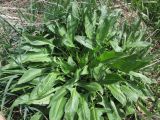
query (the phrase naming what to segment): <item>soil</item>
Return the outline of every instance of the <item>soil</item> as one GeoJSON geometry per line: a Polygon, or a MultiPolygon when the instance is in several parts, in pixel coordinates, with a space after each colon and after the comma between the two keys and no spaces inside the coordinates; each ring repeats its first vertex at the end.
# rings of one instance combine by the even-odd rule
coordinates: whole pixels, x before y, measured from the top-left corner
{"type": "Polygon", "coordinates": [[[29,0],[4,0],[0,1],[0,17],[1,17],[5,19],[12,24],[16,24],[20,22],[21,20],[18,15],[18,12],[16,11],[21,10],[21,11],[25,10],[25,9],[29,2],[29,0]]]}

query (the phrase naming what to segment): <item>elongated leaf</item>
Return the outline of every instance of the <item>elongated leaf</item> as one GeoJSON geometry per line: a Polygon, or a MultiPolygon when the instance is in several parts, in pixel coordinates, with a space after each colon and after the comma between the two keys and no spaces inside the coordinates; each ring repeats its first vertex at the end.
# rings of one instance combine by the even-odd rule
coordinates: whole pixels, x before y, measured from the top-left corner
{"type": "Polygon", "coordinates": [[[108,88],[111,92],[114,97],[124,106],[125,106],[127,101],[125,96],[122,92],[119,85],[117,84],[111,84],[113,85],[108,85],[108,88]]]}
{"type": "Polygon", "coordinates": [[[54,94],[50,94],[45,97],[41,99],[36,100],[32,100],[30,96],[30,99],[29,104],[40,105],[48,105],[50,102],[51,98],[53,95],[54,94]]]}
{"type": "Polygon", "coordinates": [[[84,46],[90,49],[93,49],[93,46],[92,41],[86,38],[84,37],[86,36],[77,36],[76,35],[75,40],[84,46]]]}
{"type": "Polygon", "coordinates": [[[27,34],[22,36],[32,45],[40,46],[44,45],[48,45],[52,47],[54,47],[54,46],[51,41],[52,40],[49,40],[41,36],[35,36],[27,35],[27,34]]]}
{"type": "Polygon", "coordinates": [[[130,56],[124,57],[115,61],[113,61],[111,65],[116,68],[124,72],[128,72],[127,73],[131,71],[135,71],[143,67],[147,64],[148,64],[148,61],[140,59],[137,58],[138,55],[135,54],[130,56]]]}
{"type": "Polygon", "coordinates": [[[124,54],[112,51],[106,51],[100,55],[97,59],[101,62],[105,61],[110,59],[117,58],[123,55],[124,54]]]}
{"type": "Polygon", "coordinates": [[[137,102],[137,101],[140,96],[139,95],[134,92],[136,91],[134,91],[127,86],[126,85],[122,85],[121,88],[122,91],[127,97],[131,102],[137,102]]]}
{"type": "Polygon", "coordinates": [[[64,46],[65,45],[68,47],[75,47],[75,45],[73,43],[73,35],[72,34],[70,35],[67,33],[63,39],[64,46]]]}
{"type": "Polygon", "coordinates": [[[124,81],[124,79],[120,76],[118,74],[112,73],[114,74],[106,74],[106,76],[105,80],[101,81],[100,82],[104,84],[112,84],[120,81],[124,81]]]}
{"type": "Polygon", "coordinates": [[[151,44],[145,41],[137,41],[135,42],[128,43],[126,47],[131,48],[141,48],[146,47],[150,45],[151,44]]]}
{"type": "Polygon", "coordinates": [[[29,95],[30,94],[27,94],[23,95],[17,98],[12,105],[12,107],[15,107],[21,104],[25,104],[29,102],[30,99],[28,98],[30,98],[29,95]]]}
{"type": "MultiPolygon", "coordinates": [[[[59,90],[55,91],[57,92],[53,95],[52,100],[53,101],[57,101],[61,98],[65,96],[67,93],[65,86],[62,87],[64,88],[60,88],[59,90]]],[[[50,104],[52,107],[52,102],[50,104]]]]}
{"type": "Polygon", "coordinates": [[[79,17],[79,8],[77,0],[76,2],[75,0],[72,4],[72,13],[73,17],[78,19],[79,17]]]}
{"type": "Polygon", "coordinates": [[[87,83],[80,85],[90,92],[94,92],[101,91],[99,92],[103,93],[103,89],[99,83],[97,82],[90,82],[92,83],[87,83]]]}
{"type": "Polygon", "coordinates": [[[74,120],[75,113],[77,112],[79,103],[79,95],[76,90],[77,89],[73,89],[71,93],[71,97],[70,98],[66,104],[65,109],[65,118],[68,120],[74,120]]]}
{"type": "Polygon", "coordinates": [[[79,107],[80,106],[77,113],[78,113],[79,119],[80,120],[90,120],[90,110],[87,102],[84,97],[81,96],[80,99],[79,107]]]}
{"type": "Polygon", "coordinates": [[[116,118],[116,120],[121,120],[121,118],[117,110],[117,108],[115,104],[112,100],[110,100],[111,106],[115,114],[114,118],[116,118]]]}
{"type": "Polygon", "coordinates": [[[96,33],[97,33],[96,36],[97,43],[99,44],[105,40],[108,33],[108,32],[110,25],[110,24],[107,18],[108,16],[107,15],[107,11],[105,10],[107,10],[105,6],[102,6],[101,9],[101,17],[100,18],[98,27],[96,33]]]}
{"type": "Polygon", "coordinates": [[[57,79],[58,73],[51,73],[47,75],[42,81],[42,82],[39,83],[33,90],[30,95],[30,99],[40,99],[53,87],[54,83],[57,79]]]}
{"type": "Polygon", "coordinates": [[[88,69],[88,65],[85,65],[81,73],[81,75],[85,75],[89,74],[88,69]]]}
{"type": "Polygon", "coordinates": [[[36,113],[32,116],[30,120],[40,120],[42,116],[43,115],[39,112],[36,113]]]}
{"type": "Polygon", "coordinates": [[[98,113],[95,107],[93,105],[90,110],[91,110],[90,113],[91,111],[90,118],[92,120],[100,120],[100,118],[97,113],[98,113]]]}
{"type": "Polygon", "coordinates": [[[120,43],[116,40],[112,40],[114,41],[110,41],[110,43],[113,49],[117,52],[122,52],[124,50],[117,44],[120,43]]]}
{"type": "Polygon", "coordinates": [[[60,99],[56,100],[53,99],[51,102],[51,104],[52,104],[50,109],[49,116],[50,120],[61,120],[62,117],[64,113],[64,110],[66,102],[67,101],[65,97],[61,97],[60,99]]]}
{"type": "Polygon", "coordinates": [[[18,84],[20,84],[28,82],[41,75],[43,70],[41,69],[39,69],[31,68],[25,72],[20,79],[19,78],[18,84]]]}
{"type": "Polygon", "coordinates": [[[50,57],[49,58],[49,54],[37,53],[28,53],[24,55],[18,57],[18,60],[22,62],[22,63],[31,62],[51,62],[52,61],[50,57]]]}
{"type": "Polygon", "coordinates": [[[91,40],[93,36],[94,32],[94,27],[91,20],[93,19],[89,18],[89,15],[87,13],[85,16],[85,24],[84,22],[85,26],[85,32],[88,38],[91,40]]]}
{"type": "Polygon", "coordinates": [[[145,83],[151,84],[153,82],[151,80],[144,75],[143,74],[131,71],[130,73],[129,71],[129,74],[135,77],[139,78],[145,83]]]}

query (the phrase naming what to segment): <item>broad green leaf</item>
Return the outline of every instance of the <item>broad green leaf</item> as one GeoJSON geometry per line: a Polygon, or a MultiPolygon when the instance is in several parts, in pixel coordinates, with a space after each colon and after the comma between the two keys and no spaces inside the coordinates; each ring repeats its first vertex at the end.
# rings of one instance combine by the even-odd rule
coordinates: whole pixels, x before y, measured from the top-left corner
{"type": "Polygon", "coordinates": [[[74,66],[72,66],[73,64],[72,65],[66,62],[61,60],[60,63],[61,70],[66,74],[67,74],[72,71],[74,66]]]}
{"type": "Polygon", "coordinates": [[[47,23],[46,25],[49,30],[54,33],[55,33],[55,25],[52,23],[47,23]]]}
{"type": "Polygon", "coordinates": [[[131,71],[135,71],[138,70],[143,67],[147,64],[148,64],[148,61],[142,59],[138,59],[137,54],[135,54],[133,55],[121,58],[117,60],[112,62],[111,64],[113,67],[118,69],[124,72],[128,72],[127,73],[131,71]]]}
{"type": "Polygon", "coordinates": [[[25,104],[29,102],[30,98],[29,94],[24,94],[26,95],[23,95],[19,97],[13,102],[12,107],[15,107],[21,104],[25,104]]]}
{"type": "Polygon", "coordinates": [[[63,36],[66,34],[66,31],[64,27],[62,27],[58,29],[60,35],[63,36]]]}
{"type": "Polygon", "coordinates": [[[146,47],[150,45],[151,44],[145,41],[135,41],[137,42],[133,42],[127,43],[126,47],[129,48],[141,48],[146,47]]]}
{"type": "Polygon", "coordinates": [[[111,84],[113,85],[108,85],[108,89],[110,90],[112,95],[124,106],[125,106],[127,101],[125,96],[121,90],[119,85],[117,84],[111,84]]]}
{"type": "Polygon", "coordinates": [[[76,65],[76,64],[72,57],[70,55],[68,58],[68,63],[70,66],[75,67],[76,65]]]}
{"type": "Polygon", "coordinates": [[[21,67],[17,64],[19,63],[16,63],[16,62],[12,60],[8,60],[9,63],[1,68],[1,70],[13,69],[21,67]]]}
{"type": "Polygon", "coordinates": [[[127,86],[126,85],[122,85],[121,88],[122,91],[127,97],[131,102],[137,102],[137,101],[139,97],[140,96],[136,93],[134,92],[136,91],[134,91],[127,86]]]}
{"type": "Polygon", "coordinates": [[[117,108],[115,104],[111,99],[110,102],[110,103],[113,110],[115,114],[114,118],[116,118],[116,120],[121,120],[121,118],[117,110],[117,108]]]}
{"type": "Polygon", "coordinates": [[[144,75],[143,74],[131,71],[130,70],[129,74],[135,77],[139,78],[145,83],[151,84],[152,83],[151,79],[148,78],[144,75]]]}
{"type": "Polygon", "coordinates": [[[90,120],[90,110],[87,102],[84,97],[80,96],[80,100],[78,112],[77,111],[79,118],[79,120],[90,120]]]}
{"type": "Polygon", "coordinates": [[[65,97],[61,97],[60,99],[54,100],[55,99],[51,100],[51,104],[52,104],[49,112],[49,116],[50,120],[61,120],[63,116],[64,112],[65,105],[67,100],[66,99],[65,97]]]}
{"type": "Polygon", "coordinates": [[[106,74],[105,80],[100,81],[101,83],[106,84],[112,84],[120,81],[124,81],[124,79],[119,75],[115,73],[111,74],[106,74]]]}
{"type": "Polygon", "coordinates": [[[127,105],[126,108],[126,116],[134,114],[136,112],[134,107],[131,105],[127,105]]]}
{"type": "Polygon", "coordinates": [[[72,13],[73,17],[79,19],[79,9],[78,2],[77,1],[73,1],[72,6],[72,13]]]}
{"type": "Polygon", "coordinates": [[[30,120],[41,120],[42,114],[40,112],[36,112],[31,118],[30,120]]]}
{"type": "Polygon", "coordinates": [[[27,41],[32,45],[40,46],[44,45],[48,45],[52,47],[54,47],[54,44],[53,46],[52,41],[45,38],[41,36],[32,36],[28,34],[29,35],[23,35],[23,36],[26,40],[27,41]]]}
{"type": "Polygon", "coordinates": [[[48,53],[48,51],[46,47],[36,47],[38,46],[34,47],[36,46],[27,45],[23,45],[21,48],[21,49],[26,51],[29,52],[27,51],[32,52],[37,52],[48,53]]]}
{"type": "Polygon", "coordinates": [[[74,34],[75,34],[78,23],[77,24],[77,19],[76,19],[70,14],[69,13],[67,20],[67,32],[64,38],[63,39],[64,46],[65,45],[68,47],[75,47],[75,45],[73,43],[74,34]]]}
{"type": "Polygon", "coordinates": [[[39,69],[31,68],[25,72],[20,79],[19,78],[18,84],[20,84],[28,82],[41,75],[43,70],[41,69],[39,69]]]}
{"type": "Polygon", "coordinates": [[[48,105],[50,102],[50,100],[53,95],[54,94],[49,94],[51,95],[47,95],[47,96],[43,98],[38,100],[34,100],[30,99],[29,104],[42,105],[48,105]]]}
{"type": "Polygon", "coordinates": [[[97,59],[101,62],[115,58],[116,58],[120,57],[124,54],[112,51],[106,51],[100,55],[97,59]]]}
{"type": "MultiPolygon", "coordinates": [[[[101,79],[104,75],[103,69],[104,65],[105,64],[100,63],[100,64],[97,65],[99,66],[94,67],[93,71],[93,75],[96,81],[102,80],[101,79]]],[[[105,74],[106,74],[106,73],[105,72],[105,74]]]]}
{"type": "Polygon", "coordinates": [[[75,45],[73,43],[73,35],[69,35],[68,32],[63,39],[64,46],[65,45],[68,47],[75,47],[75,45]]]}
{"type": "Polygon", "coordinates": [[[85,26],[85,32],[87,36],[91,41],[94,33],[94,27],[92,23],[92,20],[88,14],[86,14],[85,17],[85,24],[84,22],[85,26]]]}
{"type": "Polygon", "coordinates": [[[89,82],[91,83],[86,83],[81,85],[81,87],[83,87],[90,92],[94,92],[101,91],[99,92],[103,93],[103,89],[101,85],[97,82],[89,82]]]}
{"type": "Polygon", "coordinates": [[[77,82],[80,78],[81,73],[81,69],[77,69],[74,75],[74,82],[77,82]]]}
{"type": "MultiPolygon", "coordinates": [[[[52,101],[56,101],[65,96],[67,93],[65,86],[63,86],[63,87],[56,91],[54,95],[52,97],[52,101]]],[[[51,105],[53,104],[51,103],[50,103],[51,105]]]]}
{"type": "Polygon", "coordinates": [[[90,109],[90,119],[93,120],[100,120],[100,116],[99,118],[98,113],[95,107],[93,105],[90,109]]]}
{"type": "Polygon", "coordinates": [[[116,40],[112,40],[114,41],[110,41],[110,43],[115,52],[122,52],[124,50],[117,44],[120,43],[116,40]]]}
{"type": "Polygon", "coordinates": [[[51,62],[52,61],[50,57],[49,58],[49,54],[37,53],[28,53],[24,55],[18,57],[18,60],[22,62],[22,63],[31,62],[51,62]]]}
{"type": "Polygon", "coordinates": [[[74,120],[75,115],[78,109],[79,103],[79,95],[76,90],[75,88],[73,89],[72,89],[71,93],[71,97],[70,98],[66,104],[65,109],[65,116],[66,120],[74,120]]]}
{"type": "Polygon", "coordinates": [[[107,13],[106,9],[107,10],[105,6],[102,6],[101,9],[101,16],[99,20],[99,24],[96,32],[96,40],[98,44],[102,43],[106,38],[107,35],[110,27],[110,23],[108,19],[107,13]]]}
{"type": "Polygon", "coordinates": [[[32,91],[30,95],[30,99],[39,99],[43,98],[43,97],[50,89],[51,91],[51,87],[52,88],[54,84],[57,79],[58,73],[54,72],[56,73],[51,73],[46,76],[32,91]]]}
{"type": "Polygon", "coordinates": [[[88,65],[85,65],[82,70],[81,75],[85,75],[89,74],[88,69],[88,65]]]}
{"type": "Polygon", "coordinates": [[[84,46],[90,49],[93,49],[93,45],[91,40],[88,39],[84,36],[77,36],[76,35],[75,40],[84,46]]]}

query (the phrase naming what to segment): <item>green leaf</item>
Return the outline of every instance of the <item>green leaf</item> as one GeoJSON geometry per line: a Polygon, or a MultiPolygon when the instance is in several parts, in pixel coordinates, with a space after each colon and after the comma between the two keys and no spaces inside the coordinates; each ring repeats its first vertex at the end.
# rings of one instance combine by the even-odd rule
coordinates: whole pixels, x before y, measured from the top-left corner
{"type": "Polygon", "coordinates": [[[120,43],[116,40],[112,40],[114,41],[110,41],[110,43],[112,47],[114,50],[114,51],[118,52],[122,52],[124,50],[117,44],[120,43]]]}
{"type": "Polygon", "coordinates": [[[68,120],[74,120],[75,115],[78,109],[79,103],[79,95],[76,90],[75,88],[73,89],[72,89],[71,93],[71,97],[70,98],[66,104],[65,109],[65,118],[68,120]]]}
{"type": "Polygon", "coordinates": [[[108,88],[111,92],[114,97],[124,106],[125,106],[127,101],[125,96],[121,90],[119,85],[117,84],[111,84],[113,85],[108,85],[108,88]]]}
{"type": "Polygon", "coordinates": [[[99,92],[103,93],[103,89],[101,85],[97,82],[92,82],[88,83],[85,83],[80,86],[83,87],[90,92],[94,92],[101,91],[99,92]]]}
{"type": "Polygon", "coordinates": [[[68,63],[70,66],[75,67],[76,65],[76,64],[72,57],[70,55],[68,58],[68,63]]]}
{"type": "Polygon", "coordinates": [[[65,45],[68,47],[75,47],[75,45],[73,43],[73,35],[72,34],[70,35],[67,33],[63,39],[64,46],[65,45]]]}
{"type": "MultiPolygon", "coordinates": [[[[104,65],[105,64],[100,63],[100,64],[97,65],[99,66],[94,67],[93,71],[93,75],[96,81],[99,81],[104,75],[103,69],[104,65]]],[[[106,73],[105,72],[105,74],[106,74],[106,73]]]]}
{"type": "Polygon", "coordinates": [[[128,72],[127,73],[131,71],[135,71],[138,70],[143,67],[147,64],[148,64],[148,61],[142,59],[138,59],[138,55],[136,54],[129,56],[118,59],[119,60],[112,61],[111,65],[115,68],[116,68],[124,72],[128,72]]]}
{"type": "MultiPolygon", "coordinates": [[[[56,101],[65,96],[67,93],[65,86],[61,87],[63,88],[60,87],[52,97],[52,101],[56,101]]],[[[52,103],[51,104],[52,106],[52,103]]]]}
{"type": "Polygon", "coordinates": [[[30,120],[41,120],[42,114],[40,112],[36,112],[31,118],[30,120]]]}
{"type": "Polygon", "coordinates": [[[141,48],[146,47],[150,45],[151,44],[145,41],[135,41],[137,42],[133,42],[127,43],[126,47],[129,48],[141,48]]]}
{"type": "Polygon", "coordinates": [[[112,100],[110,100],[111,106],[115,114],[115,116],[113,116],[117,119],[115,120],[121,120],[121,118],[117,110],[117,108],[115,104],[112,100]]]}
{"type": "Polygon", "coordinates": [[[84,46],[90,49],[93,49],[93,45],[91,40],[88,39],[84,36],[77,36],[76,35],[75,40],[84,46]]]}
{"type": "Polygon", "coordinates": [[[89,74],[88,69],[88,65],[85,65],[82,70],[81,75],[85,75],[89,74]]]}
{"type": "Polygon", "coordinates": [[[24,94],[26,95],[23,95],[19,97],[13,102],[12,107],[15,107],[21,104],[25,104],[29,102],[30,99],[29,94],[24,94]]]}
{"type": "Polygon", "coordinates": [[[20,84],[28,82],[41,75],[43,70],[41,69],[30,68],[30,69],[25,72],[19,80],[17,84],[20,84]]]}
{"type": "Polygon", "coordinates": [[[79,120],[90,120],[90,110],[87,102],[84,97],[80,96],[80,100],[78,112],[77,111],[79,118],[79,120]]]}
{"type": "Polygon", "coordinates": [[[131,102],[137,102],[137,101],[140,96],[136,93],[134,92],[136,91],[134,91],[127,86],[126,85],[122,85],[121,88],[122,91],[127,97],[131,102]]]}
{"type": "Polygon", "coordinates": [[[78,2],[77,1],[73,1],[72,4],[72,13],[73,17],[79,19],[79,9],[78,2]]]}
{"type": "Polygon", "coordinates": [[[106,38],[107,35],[110,27],[110,23],[108,19],[107,13],[106,9],[107,10],[105,6],[102,6],[101,9],[101,17],[100,18],[98,27],[96,33],[96,39],[98,44],[102,43],[106,38]]]}
{"type": "Polygon", "coordinates": [[[53,46],[52,41],[45,38],[41,36],[32,36],[28,34],[26,34],[22,36],[27,40],[25,41],[27,41],[32,45],[39,46],[46,45],[50,45],[48,46],[54,47],[54,44],[53,46]]]}
{"type": "Polygon", "coordinates": [[[118,52],[110,51],[106,51],[100,55],[97,59],[101,62],[103,62],[107,60],[109,60],[115,58],[121,57],[123,54],[118,52]]]}
{"type": "Polygon", "coordinates": [[[119,75],[115,73],[111,74],[106,74],[105,80],[100,81],[101,83],[106,84],[112,84],[120,81],[124,81],[124,79],[119,75]]]}
{"type": "Polygon", "coordinates": [[[151,84],[152,83],[151,79],[148,78],[144,75],[143,74],[131,71],[130,70],[129,74],[137,78],[139,78],[145,83],[151,84]]]}
{"type": "Polygon", "coordinates": [[[134,114],[136,112],[134,107],[130,105],[131,106],[126,106],[126,116],[134,114]]]}
{"type": "MultiPolygon", "coordinates": [[[[72,66],[73,64],[71,66],[71,64],[61,60],[60,62],[61,70],[66,74],[67,74],[72,71],[72,70],[74,66],[72,66]]],[[[70,60],[70,62],[71,62],[71,61],[70,60]]]]}
{"type": "Polygon", "coordinates": [[[48,105],[50,102],[50,100],[53,95],[54,94],[48,94],[46,97],[38,99],[37,97],[38,100],[32,100],[30,96],[30,99],[28,103],[30,104],[39,105],[48,105]]]}
{"type": "Polygon", "coordinates": [[[98,113],[95,107],[93,105],[90,110],[91,114],[90,115],[90,119],[93,120],[100,120],[100,116],[99,118],[98,113]]]}
{"type": "Polygon", "coordinates": [[[85,32],[88,38],[91,40],[93,36],[94,32],[94,27],[92,23],[92,19],[90,18],[88,14],[86,14],[85,17],[85,24],[84,22],[85,26],[85,32]]]}
{"type": "Polygon", "coordinates": [[[32,91],[30,95],[30,99],[39,99],[43,98],[43,97],[50,89],[51,91],[51,87],[52,88],[54,84],[57,79],[58,73],[51,73],[49,74],[43,79],[41,81],[32,91]]]}
{"type": "Polygon", "coordinates": [[[51,104],[52,104],[50,109],[49,116],[50,120],[61,120],[63,116],[64,112],[65,105],[67,100],[66,99],[65,97],[61,97],[60,99],[54,100],[54,98],[51,102],[51,104]]]}
{"type": "Polygon", "coordinates": [[[22,62],[22,63],[31,62],[51,62],[52,61],[50,57],[49,58],[49,54],[37,53],[27,53],[27,54],[19,56],[18,55],[18,60],[22,62]]]}

